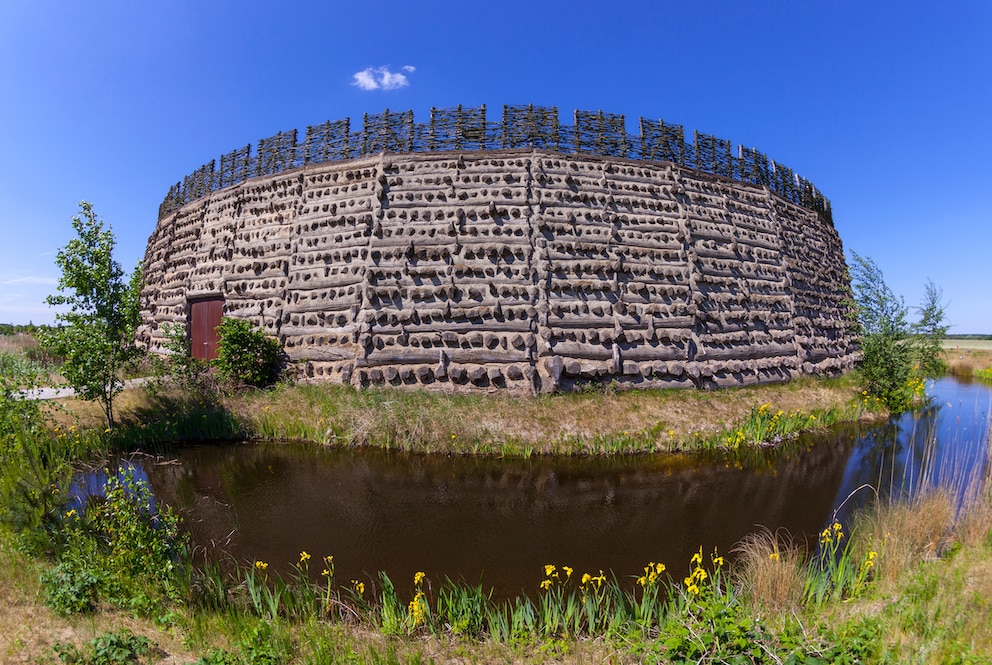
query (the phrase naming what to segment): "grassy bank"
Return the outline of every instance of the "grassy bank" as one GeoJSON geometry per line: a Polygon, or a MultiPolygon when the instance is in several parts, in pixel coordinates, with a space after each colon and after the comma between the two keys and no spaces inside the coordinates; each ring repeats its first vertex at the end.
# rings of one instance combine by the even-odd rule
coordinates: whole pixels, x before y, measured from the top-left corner
{"type": "MultiPolygon", "coordinates": [[[[133,442],[242,438],[307,441],[323,445],[370,446],[438,453],[516,455],[547,454],[607,454],[653,452],[773,444],[797,433],[865,416],[867,408],[851,377],[836,379],[802,379],[791,383],[707,392],[665,390],[584,393],[522,398],[504,396],[452,395],[385,389],[358,391],[343,386],[282,384],[271,390],[222,397],[212,403],[191,402],[168,387],[154,394],[141,388],[125,391],[117,405],[124,427],[119,436],[133,442]]],[[[101,412],[95,404],[69,399],[49,406],[50,418],[61,427],[101,428],[101,412]]]]}
{"type": "MultiPolygon", "coordinates": [[[[451,395],[377,388],[359,392],[343,386],[282,384],[272,390],[219,397],[204,404],[168,387],[154,395],[143,389],[126,390],[116,403],[123,420],[139,441],[199,440],[219,437],[307,441],[324,445],[365,445],[431,452],[512,455],[659,452],[776,441],[791,433],[844,420],[883,415],[877,404],[864,404],[853,375],[835,379],[804,378],[790,383],[704,392],[679,390],[596,391],[525,398],[503,396],[451,395]],[[757,421],[756,411],[766,404],[771,415],[783,412],[772,431],[757,421]]],[[[946,340],[947,359],[954,374],[981,378],[992,372],[992,351],[985,340],[946,340]]],[[[70,399],[49,410],[52,421],[66,427],[100,428],[102,416],[97,405],[70,399]]]]}
{"type": "Polygon", "coordinates": [[[68,478],[78,461],[140,445],[236,437],[306,440],[325,445],[367,445],[451,453],[526,454],[552,453],[593,454],[773,445],[797,432],[871,413],[850,377],[715,392],[671,391],[602,392],[523,399],[287,385],[264,391],[200,402],[169,388],[127,391],[118,405],[125,424],[115,432],[105,431],[98,406],[73,400],[42,405],[11,401],[3,403],[0,553],[0,661],[7,663],[184,663],[240,665],[346,662],[756,662],[779,663],[876,662],[992,663],[992,502],[986,477],[971,490],[963,507],[955,499],[963,488],[939,488],[908,503],[879,505],[847,524],[831,525],[822,535],[820,549],[804,550],[785,533],[759,533],[737,547],[732,564],[705,542],[690,561],[651,562],[613,578],[597,570],[572,570],[568,561],[549,561],[541,586],[509,602],[492,601],[485,588],[419,576],[409,594],[399,594],[385,575],[368,584],[334,578],[333,558],[300,552],[296,575],[283,579],[269,572],[269,561],[245,562],[233,576],[191,565],[192,555],[168,510],[154,507],[141,485],[126,479],[109,488],[107,501],[78,510],[68,502],[68,478]]]}
{"type": "MultiPolygon", "coordinates": [[[[860,516],[855,523],[826,530],[822,554],[793,549],[785,534],[760,534],[745,542],[733,567],[704,547],[689,562],[646,562],[645,568],[613,580],[595,571],[572,571],[562,561],[547,566],[545,582],[528,597],[501,604],[488,601],[484,590],[421,577],[408,597],[395,594],[387,577],[374,587],[349,586],[342,590],[267,575],[264,562],[246,566],[233,581],[212,573],[183,573],[174,578],[181,592],[170,600],[149,584],[144,602],[127,604],[100,596],[92,610],[62,616],[40,601],[46,597],[44,560],[22,554],[11,531],[0,531],[0,587],[5,610],[0,621],[0,658],[6,663],[180,663],[217,664],[366,662],[377,663],[471,662],[750,662],[787,663],[870,662],[988,663],[992,657],[992,504],[985,492],[958,513],[949,495],[937,492],[907,504],[885,505],[860,516]],[[122,660],[98,660],[98,648],[110,642],[122,660]]],[[[299,567],[322,566],[333,577],[333,562],[301,556],[299,567]]]]}

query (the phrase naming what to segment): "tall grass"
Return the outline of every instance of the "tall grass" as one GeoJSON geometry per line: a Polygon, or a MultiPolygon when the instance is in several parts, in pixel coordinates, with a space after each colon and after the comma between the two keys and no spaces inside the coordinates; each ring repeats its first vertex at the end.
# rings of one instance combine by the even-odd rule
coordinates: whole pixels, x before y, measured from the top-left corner
{"type": "MultiPolygon", "coordinates": [[[[863,598],[866,602],[859,611],[871,614],[876,634],[872,638],[878,653],[893,662],[987,662],[992,656],[992,605],[977,600],[992,594],[992,575],[989,568],[992,552],[992,450],[986,450],[986,464],[973,467],[967,446],[955,446],[956,455],[938,460],[936,436],[932,430],[926,433],[921,469],[906,465],[903,477],[879,479],[888,486],[879,499],[856,514],[848,525],[832,521],[820,535],[820,541],[808,549],[804,542],[794,543],[787,533],[765,531],[752,536],[739,546],[734,578],[736,587],[749,598],[753,611],[771,616],[829,616],[863,598]],[[889,598],[880,604],[871,598],[889,598]]],[[[984,446],[991,446],[992,418],[984,426],[984,446]]]]}
{"type": "Polygon", "coordinates": [[[611,454],[775,446],[806,431],[817,430],[839,421],[857,418],[862,412],[849,386],[827,387],[817,402],[826,408],[804,408],[797,405],[803,400],[782,386],[763,386],[715,395],[666,391],[638,391],[605,395],[568,394],[525,398],[441,394],[374,388],[358,392],[343,386],[300,385],[279,387],[273,392],[226,400],[225,405],[253,439],[309,441],[324,445],[368,446],[424,452],[526,456],[534,454],[611,454]],[[718,412],[732,424],[705,429],[695,427],[700,420],[711,423],[718,412]],[[774,409],[769,401],[761,407],[752,406],[763,396],[785,406],[774,409]],[[836,406],[840,394],[850,395],[847,406],[836,406]],[[673,420],[655,414],[680,414],[673,420]]]}

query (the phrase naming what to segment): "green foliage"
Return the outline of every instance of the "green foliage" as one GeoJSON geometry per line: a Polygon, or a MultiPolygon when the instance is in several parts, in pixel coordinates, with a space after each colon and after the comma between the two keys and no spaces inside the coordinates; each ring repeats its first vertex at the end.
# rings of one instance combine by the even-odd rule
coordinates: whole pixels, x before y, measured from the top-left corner
{"type": "Polygon", "coordinates": [[[289,646],[273,629],[272,625],[268,622],[260,621],[248,630],[239,641],[238,645],[243,657],[243,662],[247,665],[278,665],[286,661],[290,651],[289,646]]]}
{"type": "Polygon", "coordinates": [[[219,337],[218,356],[213,362],[224,378],[236,384],[261,388],[272,385],[277,380],[282,351],[279,342],[253,327],[247,320],[224,317],[218,329],[219,337]]]}
{"type": "Polygon", "coordinates": [[[67,498],[66,489],[72,476],[72,450],[45,432],[37,431],[37,424],[28,420],[22,428],[15,430],[0,452],[0,521],[12,527],[23,547],[29,551],[39,553],[52,553],[58,546],[62,517],[67,498]]]}
{"type": "Polygon", "coordinates": [[[949,326],[944,323],[945,312],[946,306],[943,301],[942,291],[929,279],[925,288],[924,298],[921,307],[917,308],[920,318],[913,328],[916,339],[919,372],[923,377],[932,378],[941,376],[947,372],[948,366],[944,358],[943,338],[946,337],[949,326]]]}
{"type": "Polygon", "coordinates": [[[871,259],[852,252],[853,262],[851,269],[858,325],[856,331],[860,336],[862,356],[860,368],[864,389],[868,395],[879,400],[889,409],[896,412],[907,410],[913,402],[915,386],[912,382],[913,349],[909,341],[909,325],[907,321],[907,310],[901,298],[896,297],[886,284],[881,271],[871,259]]]}
{"type": "Polygon", "coordinates": [[[238,665],[240,661],[235,654],[222,649],[211,649],[192,664],[195,665],[238,665]]]}
{"type": "Polygon", "coordinates": [[[279,665],[286,662],[291,652],[291,644],[275,630],[272,623],[267,621],[257,621],[243,631],[234,652],[222,649],[211,649],[197,660],[193,665],[279,665]]]}
{"type": "Polygon", "coordinates": [[[90,641],[87,649],[80,650],[72,644],[57,643],[52,647],[61,662],[67,665],[131,665],[139,662],[140,657],[149,653],[153,645],[149,639],[143,636],[135,635],[125,628],[120,631],[104,633],[90,641]]]}
{"type": "Polygon", "coordinates": [[[924,396],[923,379],[940,376],[947,371],[942,341],[950,327],[944,324],[945,308],[941,290],[929,280],[926,285],[923,303],[917,310],[920,316],[919,321],[911,325],[907,321],[908,312],[901,298],[896,297],[886,284],[881,271],[871,259],[852,252],[853,261],[851,271],[857,320],[854,332],[859,335],[862,353],[860,369],[866,401],[876,400],[892,411],[897,412],[905,411],[924,396]]]}
{"type": "Polygon", "coordinates": [[[449,626],[452,633],[456,635],[466,635],[479,636],[483,632],[486,609],[491,599],[491,592],[487,594],[481,585],[470,586],[454,583],[449,579],[439,588],[437,600],[437,612],[438,620],[449,626]]]}
{"type": "Polygon", "coordinates": [[[703,446],[713,448],[721,447],[732,450],[769,444],[777,444],[796,437],[801,433],[830,425],[840,419],[840,414],[835,410],[808,413],[798,410],[787,413],[781,410],[773,411],[769,402],[753,409],[748,417],[730,430],[708,438],[701,442],[703,446]]]}
{"type": "Polygon", "coordinates": [[[33,435],[40,431],[41,417],[38,401],[21,399],[20,392],[37,387],[42,373],[38,366],[25,358],[0,350],[0,455],[14,445],[17,437],[25,433],[33,435]]]}
{"type": "Polygon", "coordinates": [[[189,337],[184,324],[166,324],[162,327],[165,339],[163,346],[167,355],[155,355],[152,362],[155,380],[151,385],[157,390],[166,379],[172,382],[190,402],[202,404],[210,402],[216,391],[209,373],[209,363],[194,357],[191,352],[189,337]]]}
{"type": "Polygon", "coordinates": [[[57,327],[47,330],[40,337],[43,346],[64,359],[61,373],[82,399],[99,401],[104,408],[108,429],[114,426],[113,401],[123,388],[122,371],[141,354],[135,343],[135,330],[140,321],[139,298],[141,283],[140,265],[127,280],[123,271],[113,257],[115,239],[111,230],[105,228],[89,203],[81,202],[81,215],[73,218],[72,223],[77,236],[58,252],[56,262],[62,273],[58,286],[59,295],[50,295],[45,301],[50,305],[68,307],[68,311],[56,314],[57,327]]]}
{"type": "Polygon", "coordinates": [[[661,629],[661,639],[666,651],[666,660],[676,663],[719,662],[774,662],[768,655],[771,637],[757,620],[730,593],[718,593],[699,599],[679,614],[672,615],[661,629]]]}
{"type": "Polygon", "coordinates": [[[854,549],[852,539],[846,538],[841,524],[835,520],[831,525],[822,531],[820,535],[818,552],[809,562],[805,580],[804,597],[807,603],[817,607],[828,601],[836,602],[858,597],[867,589],[873,578],[878,552],[868,551],[863,558],[859,558],[854,549]]]}
{"type": "Polygon", "coordinates": [[[95,608],[100,580],[87,565],[74,557],[65,559],[54,567],[42,573],[41,579],[43,598],[46,605],[61,616],[92,612],[95,608]]]}
{"type": "Polygon", "coordinates": [[[135,480],[131,469],[127,468],[106,480],[103,499],[93,499],[82,513],[73,508],[62,515],[55,536],[60,542],[57,565],[42,576],[43,593],[47,604],[56,611],[65,614],[91,609],[98,597],[145,614],[151,612],[161,599],[178,598],[180,586],[178,563],[185,558],[184,540],[179,534],[179,521],[169,508],[157,510],[147,482],[135,480]]]}
{"type": "Polygon", "coordinates": [[[22,334],[34,335],[40,330],[44,329],[44,326],[40,326],[30,323],[26,325],[18,324],[0,323],[0,335],[7,336],[22,334]]]}
{"type": "Polygon", "coordinates": [[[92,526],[93,534],[100,542],[104,555],[102,567],[115,578],[137,582],[152,580],[168,592],[174,579],[175,565],[183,553],[183,543],[179,533],[179,519],[168,507],[157,509],[148,482],[135,480],[132,469],[128,467],[116,475],[110,477],[105,484],[105,500],[87,510],[87,518],[92,526]]]}

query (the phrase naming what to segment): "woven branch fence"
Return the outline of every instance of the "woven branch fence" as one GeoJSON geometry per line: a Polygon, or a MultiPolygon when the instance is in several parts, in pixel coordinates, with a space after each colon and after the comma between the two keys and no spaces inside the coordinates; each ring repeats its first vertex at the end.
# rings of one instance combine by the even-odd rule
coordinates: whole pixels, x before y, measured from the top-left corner
{"type": "Polygon", "coordinates": [[[688,142],[683,126],[644,118],[639,119],[639,135],[627,133],[625,115],[575,110],[573,124],[560,124],[558,108],[529,105],[503,106],[502,121],[487,121],[486,107],[467,108],[460,106],[452,108],[432,108],[429,122],[416,124],[412,111],[365,114],[361,129],[353,131],[349,118],[308,126],[301,143],[296,129],[259,140],[253,152],[250,144],[210,161],[172,186],[159,208],[159,219],[210,193],[242,182],[253,177],[271,175],[312,164],[359,158],[385,152],[401,153],[519,149],[536,149],[568,154],[586,154],[635,160],[670,162],[708,173],[763,186],[787,200],[818,213],[828,223],[833,224],[830,203],[811,182],[753,148],[732,145],[730,141],[695,131],[688,142]]]}

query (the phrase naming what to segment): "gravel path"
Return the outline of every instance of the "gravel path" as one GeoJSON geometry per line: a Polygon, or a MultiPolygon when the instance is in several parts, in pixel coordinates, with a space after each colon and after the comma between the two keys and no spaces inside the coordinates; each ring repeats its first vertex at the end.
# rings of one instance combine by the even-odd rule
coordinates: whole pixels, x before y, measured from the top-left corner
{"type": "MultiPolygon", "coordinates": [[[[43,387],[19,392],[18,395],[21,399],[34,400],[43,400],[67,398],[75,396],[75,390],[70,387],[43,387]]],[[[149,381],[147,377],[125,380],[125,388],[140,386],[149,381]]]]}

